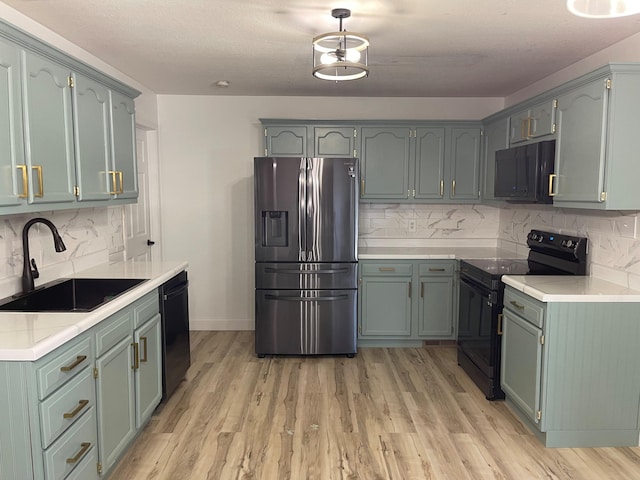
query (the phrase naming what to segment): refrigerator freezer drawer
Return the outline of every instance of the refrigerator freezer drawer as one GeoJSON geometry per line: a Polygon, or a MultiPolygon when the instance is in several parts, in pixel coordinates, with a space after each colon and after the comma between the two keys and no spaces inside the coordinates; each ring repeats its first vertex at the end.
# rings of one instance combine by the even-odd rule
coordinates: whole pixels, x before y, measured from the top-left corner
{"type": "Polygon", "coordinates": [[[256,351],[257,355],[274,354],[313,355],[332,354],[356,354],[356,344],[357,290],[325,290],[321,291],[299,290],[256,290],[256,351]]]}
{"type": "Polygon", "coordinates": [[[288,289],[301,290],[353,289],[357,288],[358,263],[256,263],[256,272],[255,285],[257,289],[288,289]]]}

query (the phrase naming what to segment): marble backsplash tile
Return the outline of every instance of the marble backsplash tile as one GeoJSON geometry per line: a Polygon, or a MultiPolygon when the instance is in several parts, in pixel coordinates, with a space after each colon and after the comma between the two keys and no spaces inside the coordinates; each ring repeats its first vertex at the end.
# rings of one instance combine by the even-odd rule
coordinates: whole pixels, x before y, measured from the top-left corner
{"type": "Polygon", "coordinates": [[[482,205],[429,205],[395,204],[360,204],[359,217],[359,239],[395,238],[406,239],[444,239],[448,238],[465,239],[475,239],[482,238],[497,239],[499,231],[500,210],[496,208],[482,205]],[[411,228],[411,224],[415,225],[415,232],[411,228]]]}
{"type": "Polygon", "coordinates": [[[66,251],[59,253],[55,252],[50,230],[42,224],[36,224],[31,227],[29,233],[29,242],[30,256],[35,260],[40,272],[40,278],[36,280],[36,285],[70,274],[81,265],[83,269],[99,263],[105,262],[124,251],[122,216],[122,207],[89,208],[36,213],[20,215],[6,215],[1,217],[0,230],[0,298],[19,292],[23,265],[22,229],[26,222],[33,218],[43,217],[54,223],[67,247],[66,251]]]}
{"type": "Polygon", "coordinates": [[[572,209],[562,209],[544,205],[528,206],[512,206],[500,208],[500,226],[499,241],[503,247],[515,247],[519,251],[526,249],[526,235],[532,228],[574,235],[584,236],[588,238],[588,273],[631,288],[640,289],[640,224],[637,212],[603,211],[572,209]]]}

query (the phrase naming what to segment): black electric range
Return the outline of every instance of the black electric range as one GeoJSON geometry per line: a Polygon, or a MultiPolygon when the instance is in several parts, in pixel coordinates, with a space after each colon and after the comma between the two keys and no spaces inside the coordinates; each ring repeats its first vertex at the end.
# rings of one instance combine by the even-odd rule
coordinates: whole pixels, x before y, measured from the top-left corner
{"type": "Polygon", "coordinates": [[[587,238],[571,236],[536,230],[532,230],[527,237],[529,252],[527,259],[466,259],[460,261],[460,280],[457,355],[458,363],[481,389],[489,400],[504,399],[504,393],[501,389],[499,376],[501,352],[501,317],[503,305],[504,285],[501,281],[502,275],[582,275],[586,274],[587,238]]]}

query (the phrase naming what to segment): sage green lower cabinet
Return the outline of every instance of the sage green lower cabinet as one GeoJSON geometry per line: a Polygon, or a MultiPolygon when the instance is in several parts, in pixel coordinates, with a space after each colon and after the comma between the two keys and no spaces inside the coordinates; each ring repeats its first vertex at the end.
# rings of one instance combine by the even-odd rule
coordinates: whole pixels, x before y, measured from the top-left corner
{"type": "Polygon", "coordinates": [[[161,328],[157,290],[154,290],[60,347],[36,361],[0,361],[0,413],[2,420],[0,431],[0,479],[41,480],[96,480],[107,475],[146,423],[161,399],[161,328]]]}
{"type": "Polygon", "coordinates": [[[454,332],[453,323],[454,273],[454,262],[436,262],[422,263],[418,265],[419,272],[418,285],[419,291],[418,318],[418,337],[439,338],[452,336],[454,332]]]}
{"type": "Polygon", "coordinates": [[[453,328],[455,287],[454,276],[455,260],[360,260],[359,325],[359,345],[375,345],[420,346],[423,339],[454,339],[454,326],[453,328]]]}
{"type": "Polygon", "coordinates": [[[639,412],[640,408],[640,321],[640,303],[622,302],[554,302],[542,303],[507,286],[504,299],[501,374],[501,385],[508,403],[546,447],[606,447],[637,446],[640,438],[639,412]]]}
{"type": "Polygon", "coordinates": [[[95,333],[96,349],[96,381],[100,469],[103,474],[109,472],[123,453],[159,403],[162,391],[161,376],[160,316],[157,292],[153,291],[103,322],[95,333]]]}

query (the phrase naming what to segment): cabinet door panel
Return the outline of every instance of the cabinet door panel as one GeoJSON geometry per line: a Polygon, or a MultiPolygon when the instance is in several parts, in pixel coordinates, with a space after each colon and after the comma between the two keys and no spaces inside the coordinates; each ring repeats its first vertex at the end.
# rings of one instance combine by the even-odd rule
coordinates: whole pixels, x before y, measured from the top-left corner
{"type": "Polygon", "coordinates": [[[362,282],[362,306],[361,313],[362,317],[361,334],[365,336],[411,336],[411,277],[363,277],[362,282]]]}
{"type": "Polygon", "coordinates": [[[539,423],[536,413],[540,408],[540,399],[542,356],[542,348],[541,341],[542,331],[504,308],[503,315],[502,354],[501,363],[501,387],[510,399],[535,423],[539,423]]]}
{"type": "Polygon", "coordinates": [[[279,157],[284,156],[303,157],[307,156],[307,126],[298,126],[274,127],[266,127],[265,132],[265,154],[268,156],[279,157]]]}
{"type": "Polygon", "coordinates": [[[161,316],[157,313],[154,318],[134,332],[134,341],[138,343],[140,356],[139,367],[135,372],[136,408],[136,428],[141,428],[150,417],[162,397],[162,384],[161,371],[162,367],[161,346],[161,316]]]}
{"type": "Polygon", "coordinates": [[[138,186],[136,156],[135,121],[135,109],[134,100],[111,90],[111,147],[113,159],[113,169],[116,173],[117,194],[114,196],[119,199],[133,199],[138,197],[138,186]]]}
{"type": "Polygon", "coordinates": [[[534,139],[553,134],[555,130],[554,126],[555,122],[555,114],[554,101],[550,100],[539,105],[536,105],[531,108],[531,121],[529,129],[529,138],[534,139]]]}
{"type": "Polygon", "coordinates": [[[565,201],[580,202],[600,202],[600,196],[604,189],[604,179],[608,93],[604,80],[599,80],[558,97],[558,128],[556,144],[556,159],[555,170],[557,177],[554,189],[556,193],[554,203],[565,201]]]}
{"type": "Polygon", "coordinates": [[[432,199],[439,199],[443,198],[444,192],[444,160],[445,150],[444,146],[445,136],[445,128],[417,128],[416,133],[415,191],[415,198],[432,199]]]}
{"type": "Polygon", "coordinates": [[[18,205],[24,202],[18,196],[27,194],[23,182],[23,174],[26,179],[26,167],[24,163],[23,145],[22,106],[20,83],[20,58],[19,49],[15,46],[0,40],[0,206],[18,205]]]}
{"type": "Polygon", "coordinates": [[[509,138],[511,144],[516,144],[528,140],[527,124],[529,116],[529,111],[528,109],[510,116],[510,134],[509,138]]]}
{"type": "Polygon", "coordinates": [[[409,129],[400,127],[394,128],[362,127],[362,149],[361,176],[363,183],[361,190],[361,197],[375,199],[408,199],[408,192],[410,153],[410,144],[409,129]]]}
{"type": "Polygon", "coordinates": [[[483,151],[484,166],[483,199],[495,199],[494,191],[495,181],[495,155],[497,151],[508,148],[508,133],[509,127],[507,118],[503,118],[485,126],[484,130],[483,151]]]}
{"type": "Polygon", "coordinates": [[[26,155],[28,164],[29,182],[29,203],[70,202],[76,200],[72,189],[75,185],[75,170],[73,144],[73,130],[71,92],[68,82],[70,74],[68,69],[30,52],[23,52],[23,62],[24,66],[23,81],[26,155]]]}
{"type": "Polygon", "coordinates": [[[479,199],[479,179],[480,157],[480,129],[476,128],[452,128],[451,151],[451,178],[452,180],[450,198],[453,200],[472,200],[479,199]]]}
{"type": "Polygon", "coordinates": [[[453,279],[442,277],[421,277],[419,282],[420,292],[419,315],[419,321],[418,334],[421,336],[451,336],[453,333],[452,323],[453,313],[453,279]]]}
{"type": "Polygon", "coordinates": [[[73,92],[74,104],[74,114],[76,169],[79,192],[78,200],[106,200],[110,198],[109,191],[109,174],[110,166],[109,143],[109,92],[106,87],[82,75],[76,75],[73,92]]]}
{"type": "Polygon", "coordinates": [[[135,435],[134,380],[132,366],[132,355],[131,338],[126,338],[116,345],[96,361],[98,376],[96,383],[96,398],[98,418],[99,456],[105,473],[110,468],[135,435]]]}
{"type": "Polygon", "coordinates": [[[353,157],[356,155],[355,136],[355,127],[314,127],[314,157],[325,158],[338,157],[353,157]]]}

